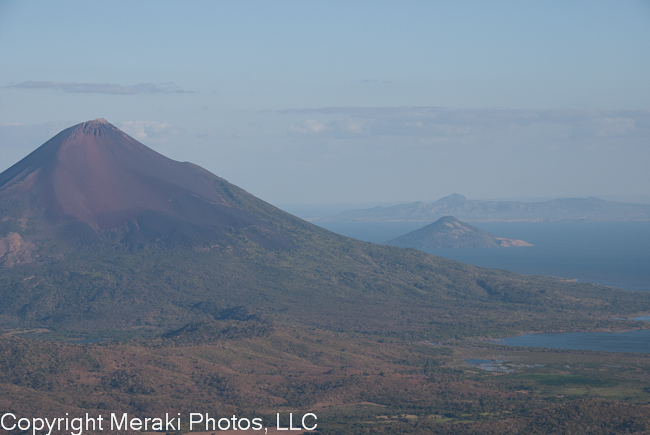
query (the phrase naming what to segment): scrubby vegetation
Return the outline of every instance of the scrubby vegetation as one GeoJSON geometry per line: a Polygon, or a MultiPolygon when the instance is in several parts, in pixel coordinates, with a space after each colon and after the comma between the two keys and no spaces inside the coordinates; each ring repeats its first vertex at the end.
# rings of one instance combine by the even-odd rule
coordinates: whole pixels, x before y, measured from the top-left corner
{"type": "MultiPolygon", "coordinates": [[[[534,350],[473,341],[451,341],[436,345],[392,339],[369,340],[363,336],[277,326],[264,337],[214,337],[206,344],[198,344],[192,333],[204,336],[204,328],[171,337],[82,345],[26,340],[5,335],[0,338],[0,386],[2,409],[25,415],[78,415],[126,412],[134,416],[151,417],[170,412],[186,415],[190,412],[259,417],[270,427],[275,425],[275,412],[298,414],[316,412],[322,434],[398,433],[482,434],[549,433],[646,433],[650,428],[650,355],[621,354],[558,350],[534,350]],[[474,359],[499,360],[505,371],[487,371],[466,361],[474,359]]],[[[243,321],[227,320],[231,327],[242,326],[243,321]]]]}

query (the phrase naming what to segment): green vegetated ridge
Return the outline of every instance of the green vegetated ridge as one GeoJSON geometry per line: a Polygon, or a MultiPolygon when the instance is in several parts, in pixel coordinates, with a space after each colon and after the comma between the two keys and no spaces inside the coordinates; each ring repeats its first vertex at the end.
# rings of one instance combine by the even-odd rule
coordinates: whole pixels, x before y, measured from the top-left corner
{"type": "MultiPolygon", "coordinates": [[[[519,275],[505,271],[480,268],[426,254],[416,250],[371,244],[336,235],[285,213],[253,197],[235,186],[226,185],[225,192],[238,207],[255,216],[263,217],[274,231],[287,237],[294,247],[290,249],[268,249],[237,234],[225,242],[202,245],[168,247],[158,240],[130,250],[114,236],[89,244],[65,242],[56,234],[47,246],[60,257],[44,262],[6,269],[0,274],[0,322],[5,329],[26,328],[48,328],[55,332],[91,337],[106,337],[128,334],[160,334],[192,322],[216,320],[233,307],[243,307],[251,313],[270,318],[277,322],[310,325],[332,330],[428,339],[482,336],[501,336],[527,331],[599,330],[617,328],[639,328],[639,322],[623,323],[607,319],[650,311],[650,295],[588,284],[570,283],[547,277],[519,275]]],[[[22,233],[29,233],[29,224],[22,233]]]]}

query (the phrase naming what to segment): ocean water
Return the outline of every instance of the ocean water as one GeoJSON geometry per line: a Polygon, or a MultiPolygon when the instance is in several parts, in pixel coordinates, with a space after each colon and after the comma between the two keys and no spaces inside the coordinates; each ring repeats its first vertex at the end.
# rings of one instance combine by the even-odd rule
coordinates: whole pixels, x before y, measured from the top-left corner
{"type": "MultiPolygon", "coordinates": [[[[650,291],[650,221],[637,222],[492,222],[471,224],[499,236],[524,240],[536,245],[532,247],[510,248],[448,249],[427,250],[429,253],[479,266],[503,269],[525,274],[546,275],[637,291],[650,291]]],[[[424,223],[322,223],[321,226],[334,232],[361,240],[381,243],[424,226],[424,223]]]]}

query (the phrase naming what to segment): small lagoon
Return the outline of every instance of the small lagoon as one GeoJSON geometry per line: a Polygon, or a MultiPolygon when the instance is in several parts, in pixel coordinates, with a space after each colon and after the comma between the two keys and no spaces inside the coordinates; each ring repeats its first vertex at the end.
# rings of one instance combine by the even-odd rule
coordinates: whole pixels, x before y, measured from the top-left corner
{"type": "Polygon", "coordinates": [[[540,367],[544,367],[544,364],[524,364],[497,359],[493,360],[477,359],[465,359],[465,364],[471,367],[480,369],[485,371],[499,373],[512,373],[525,368],[540,367]]]}
{"type": "MultiPolygon", "coordinates": [[[[577,332],[563,333],[544,333],[530,334],[514,337],[509,337],[498,340],[498,343],[513,346],[564,349],[571,349],[614,352],[625,352],[650,353],[650,330],[635,330],[616,333],[606,332],[581,333],[577,332]]],[[[643,316],[632,319],[640,321],[650,321],[650,316],[643,316]]]]}

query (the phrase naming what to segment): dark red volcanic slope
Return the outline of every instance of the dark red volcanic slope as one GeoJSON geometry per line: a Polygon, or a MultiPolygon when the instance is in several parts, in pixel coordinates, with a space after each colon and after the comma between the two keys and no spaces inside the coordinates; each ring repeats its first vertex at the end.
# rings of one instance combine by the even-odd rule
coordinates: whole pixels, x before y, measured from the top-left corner
{"type": "Polygon", "coordinates": [[[50,221],[82,223],[99,233],[123,228],[127,234],[125,238],[130,242],[166,238],[175,241],[186,241],[190,239],[218,239],[229,233],[255,227],[269,233],[265,240],[272,245],[287,245],[280,236],[275,235],[257,218],[233,206],[224,197],[222,185],[228,183],[196,165],[174,161],[152,150],[121,131],[102,118],[76,125],[61,132],[15,165],[0,174],[0,201],[11,197],[27,195],[37,207],[44,208],[50,221]]]}

